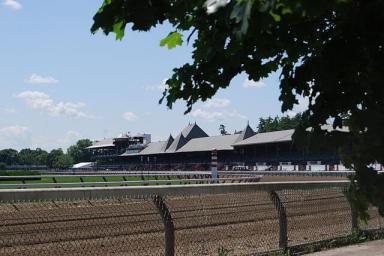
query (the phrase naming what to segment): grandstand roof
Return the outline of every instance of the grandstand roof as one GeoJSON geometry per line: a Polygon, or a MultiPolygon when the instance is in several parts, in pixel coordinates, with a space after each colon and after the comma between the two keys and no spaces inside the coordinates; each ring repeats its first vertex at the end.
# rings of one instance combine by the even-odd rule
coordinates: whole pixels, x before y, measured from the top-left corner
{"type": "Polygon", "coordinates": [[[247,123],[247,125],[243,130],[238,136],[238,137],[235,142],[243,141],[244,140],[255,135],[256,134],[253,129],[249,126],[249,123],[247,123]]]}
{"type": "MultiPolygon", "coordinates": [[[[255,133],[248,124],[243,131],[239,134],[226,135],[214,136],[208,137],[204,131],[199,127],[195,124],[191,124],[182,130],[182,131],[174,140],[172,136],[169,137],[167,141],[162,141],[149,143],[147,147],[136,155],[149,155],[167,153],[197,152],[210,151],[214,149],[219,150],[233,150],[233,146],[236,142],[241,141],[254,135],[255,133]],[[186,139],[186,137],[196,137],[189,140],[186,139]]],[[[121,156],[131,155],[133,154],[124,154],[121,156]]]]}
{"type": "Polygon", "coordinates": [[[176,151],[187,143],[187,140],[181,132],[174,140],[171,144],[166,151],[168,153],[176,152],[176,151]]]}
{"type": "Polygon", "coordinates": [[[170,135],[163,145],[161,150],[164,152],[170,147],[174,140],[175,139],[171,136],[173,135],[170,135]]]}
{"type": "MultiPolygon", "coordinates": [[[[221,151],[228,150],[232,150],[236,147],[248,146],[252,145],[288,142],[292,141],[292,136],[294,132],[294,129],[262,133],[255,134],[254,130],[248,124],[240,133],[236,133],[231,135],[209,136],[195,123],[187,125],[174,139],[171,134],[166,141],[151,142],[145,145],[140,144],[135,147],[129,146],[127,150],[122,156],[137,156],[176,153],[191,152],[202,152],[211,151],[214,149],[221,151]],[[134,150],[130,150],[131,147],[134,150]]],[[[115,147],[113,138],[99,140],[87,149],[110,148],[115,147]]],[[[331,126],[323,126],[322,128],[331,131],[335,130],[331,126]]],[[[341,129],[335,129],[338,131],[347,131],[343,128],[341,129]]]]}
{"type": "Polygon", "coordinates": [[[294,129],[289,129],[291,130],[275,131],[273,132],[259,133],[249,138],[235,143],[233,146],[242,146],[260,144],[273,143],[290,141],[292,140],[292,136],[294,132],[294,129]]]}
{"type": "Polygon", "coordinates": [[[195,122],[194,124],[190,124],[181,131],[181,132],[173,141],[169,146],[166,151],[167,153],[171,153],[176,152],[182,147],[186,144],[192,139],[204,137],[208,137],[208,136],[195,122]]]}
{"type": "Polygon", "coordinates": [[[87,147],[87,149],[93,149],[102,148],[115,147],[114,142],[113,144],[114,140],[113,138],[106,138],[108,139],[104,139],[99,141],[94,142],[92,146],[87,147]]]}
{"type": "MultiPolygon", "coordinates": [[[[146,148],[145,148],[136,155],[146,155],[157,154],[164,153],[164,148],[166,145],[167,141],[159,141],[157,142],[152,142],[148,144],[146,148]]],[[[124,154],[121,156],[127,155],[129,154],[124,154]]]]}
{"type": "Polygon", "coordinates": [[[171,135],[166,141],[162,141],[149,143],[147,147],[141,151],[138,155],[146,155],[168,153],[197,152],[216,150],[233,150],[234,147],[262,144],[285,142],[292,141],[292,136],[294,132],[294,129],[270,132],[260,133],[256,134],[248,124],[243,131],[238,134],[213,136],[209,137],[199,137],[188,140],[187,141],[186,136],[190,135],[196,125],[200,129],[196,124],[192,124],[183,129],[183,130],[174,140],[171,135]]]}
{"type": "Polygon", "coordinates": [[[193,138],[208,137],[208,135],[195,123],[191,124],[190,124],[184,128],[181,132],[181,133],[185,138],[185,139],[189,140],[193,138]]]}
{"type": "Polygon", "coordinates": [[[178,152],[189,152],[206,151],[210,151],[214,149],[219,150],[233,150],[233,148],[232,144],[236,141],[239,136],[239,134],[234,134],[232,135],[224,135],[199,138],[192,139],[177,151],[178,152]]]}

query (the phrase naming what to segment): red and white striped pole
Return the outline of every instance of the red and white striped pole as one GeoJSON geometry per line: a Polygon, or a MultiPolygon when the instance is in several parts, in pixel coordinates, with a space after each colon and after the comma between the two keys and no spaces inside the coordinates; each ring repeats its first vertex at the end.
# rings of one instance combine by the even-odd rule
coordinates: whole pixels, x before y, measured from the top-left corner
{"type": "Polygon", "coordinates": [[[218,183],[218,176],[217,163],[218,165],[217,150],[215,149],[213,149],[211,153],[211,175],[213,183],[218,183]]]}

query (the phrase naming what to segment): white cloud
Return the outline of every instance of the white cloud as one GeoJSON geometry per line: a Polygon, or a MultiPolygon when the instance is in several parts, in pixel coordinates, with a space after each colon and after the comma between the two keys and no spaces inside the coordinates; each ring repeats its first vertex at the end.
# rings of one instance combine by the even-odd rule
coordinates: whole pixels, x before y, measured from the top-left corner
{"type": "Polygon", "coordinates": [[[206,119],[206,120],[210,121],[219,120],[223,120],[224,118],[224,114],[221,112],[214,112],[206,111],[202,109],[198,108],[190,113],[190,115],[196,118],[206,119]]]}
{"type": "Polygon", "coordinates": [[[203,109],[199,108],[197,108],[197,109],[191,112],[190,114],[192,117],[204,119],[208,121],[224,120],[232,118],[237,118],[246,119],[247,117],[241,114],[236,110],[232,110],[214,111],[207,111],[203,109]]]}
{"type": "Polygon", "coordinates": [[[242,119],[247,119],[248,117],[239,113],[238,111],[234,109],[234,110],[229,111],[225,111],[225,115],[229,117],[241,118],[242,119]]]}
{"type": "Polygon", "coordinates": [[[31,137],[31,142],[27,145],[26,143],[23,147],[23,148],[27,147],[34,148],[41,148],[49,151],[50,150],[54,149],[61,148],[65,150],[70,146],[76,143],[79,139],[83,138],[81,134],[75,131],[71,130],[70,130],[62,134],[56,134],[53,136],[43,136],[35,134],[31,137]]]}
{"type": "Polygon", "coordinates": [[[243,83],[243,87],[246,88],[255,88],[259,89],[266,86],[265,82],[261,80],[257,81],[257,82],[252,80],[246,79],[245,79],[243,83]]]}
{"type": "Polygon", "coordinates": [[[37,74],[33,74],[26,80],[25,81],[26,83],[37,84],[55,84],[59,82],[58,80],[51,76],[42,76],[37,74]]]}
{"type": "Polygon", "coordinates": [[[81,134],[75,131],[69,130],[71,131],[67,131],[63,137],[59,139],[58,140],[59,146],[63,148],[65,148],[73,144],[78,141],[81,137],[81,134]]]}
{"type": "Polygon", "coordinates": [[[228,107],[231,103],[232,102],[228,99],[222,98],[217,98],[215,99],[209,99],[204,105],[204,107],[209,108],[223,108],[228,107]]]}
{"type": "Polygon", "coordinates": [[[163,79],[163,80],[160,84],[154,85],[143,86],[145,87],[143,88],[147,91],[163,91],[168,88],[168,85],[166,83],[167,79],[163,79]]]}
{"type": "Polygon", "coordinates": [[[300,112],[302,112],[308,109],[309,103],[309,98],[307,97],[302,97],[298,99],[298,104],[294,105],[293,109],[287,111],[283,113],[287,114],[287,115],[292,118],[293,117],[300,112]]]}
{"type": "Polygon", "coordinates": [[[13,126],[0,127],[0,149],[9,148],[21,149],[30,144],[30,135],[29,130],[27,127],[18,125],[11,125],[13,126]]]}
{"type": "Polygon", "coordinates": [[[126,112],[122,114],[123,119],[127,120],[128,121],[133,121],[137,119],[137,115],[135,113],[131,112],[126,112]]]}
{"type": "Polygon", "coordinates": [[[13,126],[11,126],[0,128],[0,134],[3,136],[11,137],[16,136],[20,136],[24,134],[28,131],[28,128],[23,126],[15,125],[13,126]]]}
{"type": "Polygon", "coordinates": [[[50,150],[56,148],[60,148],[65,149],[74,144],[80,139],[83,138],[81,134],[75,131],[71,130],[68,131],[63,134],[57,134],[54,136],[41,135],[31,131],[28,127],[17,125],[11,125],[13,126],[0,127],[0,150],[6,148],[13,148],[19,150],[25,148],[41,148],[46,150],[50,150]]]}
{"type": "Polygon", "coordinates": [[[7,7],[8,8],[15,10],[19,10],[22,9],[22,6],[18,1],[14,0],[3,0],[3,5],[7,7]]]}
{"type": "Polygon", "coordinates": [[[80,110],[80,109],[84,107],[86,103],[78,102],[80,103],[66,102],[54,102],[52,98],[47,94],[42,92],[36,91],[25,91],[20,93],[15,97],[25,100],[26,104],[31,108],[35,110],[39,110],[39,111],[48,113],[54,116],[64,116],[76,118],[93,118],[95,117],[80,110]]]}
{"type": "Polygon", "coordinates": [[[238,118],[245,119],[246,117],[238,112],[236,109],[230,107],[232,102],[226,98],[213,98],[215,99],[210,99],[205,103],[196,108],[195,110],[191,111],[189,115],[195,118],[204,119],[208,121],[227,120],[232,118],[238,118]]]}

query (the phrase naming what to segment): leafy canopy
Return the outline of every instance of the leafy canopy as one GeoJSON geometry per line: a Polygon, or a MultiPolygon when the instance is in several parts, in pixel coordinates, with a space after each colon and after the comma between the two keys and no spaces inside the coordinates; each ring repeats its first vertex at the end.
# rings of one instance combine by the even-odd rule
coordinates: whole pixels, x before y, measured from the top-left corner
{"type": "MultiPolygon", "coordinates": [[[[94,34],[99,28],[106,33],[115,32],[118,39],[122,39],[127,23],[133,31],[147,31],[156,26],[165,22],[170,23],[175,30],[160,43],[171,48],[182,43],[182,37],[188,34],[187,41],[193,40],[192,62],[173,69],[173,74],[167,81],[168,88],[164,92],[161,103],[164,99],[170,109],[177,100],[185,100],[187,107],[187,112],[191,110],[193,104],[199,100],[204,101],[211,97],[221,88],[226,88],[234,77],[241,73],[247,74],[250,79],[257,81],[273,72],[280,72],[280,83],[282,111],[290,110],[298,101],[298,96],[309,98],[309,109],[303,113],[301,126],[296,131],[297,138],[302,138],[308,127],[313,127],[312,136],[316,136],[320,142],[331,141],[338,146],[344,163],[355,168],[357,172],[355,188],[365,199],[374,204],[384,213],[384,183],[383,176],[370,171],[367,166],[376,161],[384,164],[384,64],[384,1],[378,0],[210,0],[179,1],[174,0],[106,0],[94,17],[94,23],[91,30],[94,34]],[[335,127],[348,126],[348,132],[321,129],[330,119],[335,127]]],[[[305,142],[315,144],[313,139],[305,142]]]]}
{"type": "Polygon", "coordinates": [[[67,149],[67,153],[72,159],[74,163],[87,162],[88,162],[91,160],[91,156],[90,151],[86,148],[92,145],[92,142],[88,139],[80,139],[82,140],[78,140],[77,143],[71,146],[67,149]]]}
{"type": "Polygon", "coordinates": [[[70,168],[73,164],[81,162],[85,162],[90,161],[90,152],[86,148],[92,145],[92,142],[88,139],[82,139],[77,141],[77,143],[73,145],[68,148],[66,154],[61,148],[57,149],[53,149],[49,152],[46,151],[39,148],[34,149],[26,148],[19,151],[12,149],[6,149],[0,150],[0,169],[5,169],[7,166],[24,165],[28,166],[35,165],[47,166],[49,168],[70,168]]]}
{"type": "Polygon", "coordinates": [[[302,118],[300,113],[292,117],[287,116],[283,116],[281,117],[277,116],[273,118],[270,116],[266,118],[259,118],[258,130],[256,131],[259,133],[277,131],[292,129],[293,129],[297,128],[300,124],[301,118],[302,118]]]}

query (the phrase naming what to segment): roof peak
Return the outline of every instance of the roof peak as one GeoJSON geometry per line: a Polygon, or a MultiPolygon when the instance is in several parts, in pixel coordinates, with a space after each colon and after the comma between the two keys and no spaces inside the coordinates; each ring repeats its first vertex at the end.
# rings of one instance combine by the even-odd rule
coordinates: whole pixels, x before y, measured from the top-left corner
{"type": "Polygon", "coordinates": [[[166,150],[168,152],[174,152],[176,151],[187,143],[187,141],[185,137],[181,132],[176,138],[169,141],[167,141],[167,145],[169,142],[169,146],[168,144],[166,150]]]}
{"type": "Polygon", "coordinates": [[[208,135],[198,126],[196,122],[192,124],[190,122],[181,132],[181,133],[185,138],[185,139],[189,140],[193,138],[202,137],[207,137],[208,135]]]}
{"type": "Polygon", "coordinates": [[[164,152],[171,146],[174,141],[174,139],[171,134],[170,134],[168,138],[165,142],[162,148],[163,153],[164,152]]]}
{"type": "Polygon", "coordinates": [[[237,141],[235,142],[238,142],[246,139],[255,135],[256,133],[250,126],[248,121],[246,126],[239,135],[237,141]]]}

